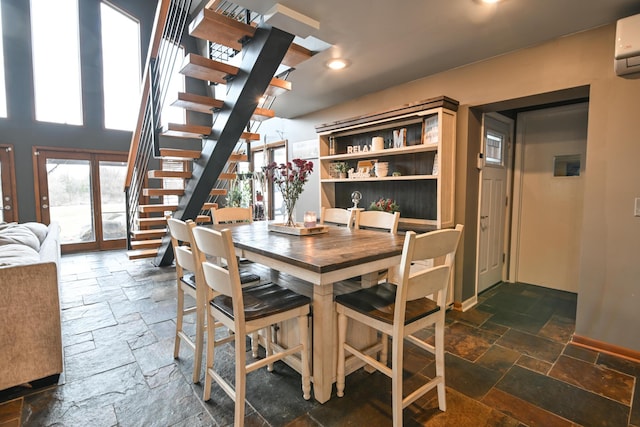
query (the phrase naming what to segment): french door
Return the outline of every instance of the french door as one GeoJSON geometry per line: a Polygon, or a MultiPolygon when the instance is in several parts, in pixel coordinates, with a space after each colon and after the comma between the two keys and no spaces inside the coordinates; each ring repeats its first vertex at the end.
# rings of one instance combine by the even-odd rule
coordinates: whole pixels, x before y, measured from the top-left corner
{"type": "Polygon", "coordinates": [[[16,193],[15,176],[13,149],[12,145],[0,145],[0,198],[1,202],[0,207],[0,222],[11,222],[18,221],[16,193]]]}
{"type": "MultiPolygon", "coordinates": [[[[279,188],[267,180],[265,180],[261,189],[259,185],[254,186],[254,208],[256,212],[255,217],[259,219],[268,219],[280,221],[285,221],[285,211],[284,200],[279,188]]],[[[252,167],[253,171],[260,171],[262,167],[272,162],[279,164],[287,162],[287,149],[286,140],[269,144],[264,147],[259,146],[252,149],[252,167]]]]}
{"type": "Polygon", "coordinates": [[[127,153],[113,152],[98,152],[55,150],[35,147],[33,152],[36,159],[37,205],[38,220],[46,224],[57,222],[61,229],[61,243],[63,252],[126,248],[126,214],[124,184],[126,171],[127,153]]]}

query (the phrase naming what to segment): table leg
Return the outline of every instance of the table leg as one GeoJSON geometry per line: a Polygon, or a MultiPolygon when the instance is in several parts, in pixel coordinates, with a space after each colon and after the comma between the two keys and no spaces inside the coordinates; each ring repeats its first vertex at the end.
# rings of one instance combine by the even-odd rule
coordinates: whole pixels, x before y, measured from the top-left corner
{"type": "Polygon", "coordinates": [[[325,285],[314,285],[313,302],[313,384],[314,396],[317,401],[321,403],[328,401],[331,396],[333,381],[336,348],[335,350],[336,337],[333,301],[333,284],[327,284],[325,285]]]}

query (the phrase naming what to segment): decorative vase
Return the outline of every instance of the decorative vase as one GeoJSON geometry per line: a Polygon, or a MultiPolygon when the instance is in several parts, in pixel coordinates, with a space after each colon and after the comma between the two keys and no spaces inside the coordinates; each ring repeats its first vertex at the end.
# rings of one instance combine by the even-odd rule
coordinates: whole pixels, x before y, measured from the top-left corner
{"type": "Polygon", "coordinates": [[[296,227],[295,216],[295,206],[296,200],[284,200],[286,213],[286,220],[284,225],[288,227],[296,227]]]}

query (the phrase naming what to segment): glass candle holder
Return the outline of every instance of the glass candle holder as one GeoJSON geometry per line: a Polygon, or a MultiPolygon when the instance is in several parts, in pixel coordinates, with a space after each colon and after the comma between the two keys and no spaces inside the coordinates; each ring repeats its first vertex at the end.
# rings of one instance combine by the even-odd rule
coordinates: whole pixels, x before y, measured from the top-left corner
{"type": "Polygon", "coordinates": [[[304,219],[303,217],[304,223],[304,227],[309,228],[315,227],[316,225],[316,213],[312,211],[306,211],[304,214],[304,219]]]}

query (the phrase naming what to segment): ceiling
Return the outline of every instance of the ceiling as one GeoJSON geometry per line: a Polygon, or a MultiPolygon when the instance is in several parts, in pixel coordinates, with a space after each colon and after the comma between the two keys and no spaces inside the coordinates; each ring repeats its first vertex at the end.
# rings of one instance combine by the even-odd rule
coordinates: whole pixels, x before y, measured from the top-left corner
{"type": "Polygon", "coordinates": [[[332,45],[296,67],[289,77],[293,87],[292,91],[277,98],[273,107],[279,117],[291,118],[329,107],[377,91],[433,74],[548,41],[552,39],[614,22],[620,18],[640,13],[640,0],[505,0],[495,5],[480,4],[475,0],[277,0],[235,0],[237,4],[263,14],[278,3],[319,22],[319,29],[311,32],[312,36],[332,45]],[[347,69],[332,71],[325,67],[325,62],[334,57],[346,58],[352,63],[347,69]]]}

